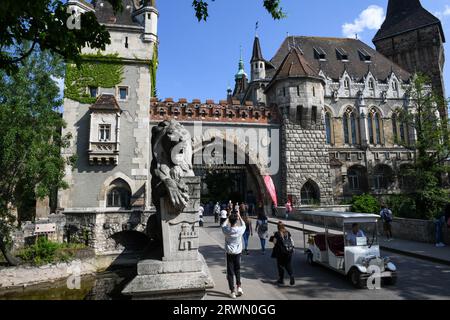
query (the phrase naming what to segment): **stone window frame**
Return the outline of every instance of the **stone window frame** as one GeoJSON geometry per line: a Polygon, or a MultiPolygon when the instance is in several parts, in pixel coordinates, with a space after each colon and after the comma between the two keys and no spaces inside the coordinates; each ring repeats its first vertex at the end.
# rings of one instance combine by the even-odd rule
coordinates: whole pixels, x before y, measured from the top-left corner
{"type": "Polygon", "coordinates": [[[358,124],[358,117],[356,109],[353,107],[347,107],[344,113],[342,118],[344,135],[344,144],[346,145],[355,146],[360,144],[360,132],[358,124]]]}
{"type": "Polygon", "coordinates": [[[334,126],[334,119],[332,111],[328,108],[325,107],[324,110],[325,111],[324,118],[325,129],[326,137],[327,144],[332,145],[332,146],[335,145],[334,126]],[[329,126],[327,123],[327,117],[329,120],[329,126]],[[328,141],[329,139],[329,143],[328,141]]]}
{"type": "Polygon", "coordinates": [[[385,164],[378,164],[374,167],[372,177],[372,185],[374,190],[378,191],[385,190],[389,189],[392,185],[394,181],[394,170],[389,165],[385,164]],[[383,168],[383,170],[380,170],[380,168],[383,168]]]}
{"type": "Polygon", "coordinates": [[[345,90],[349,90],[350,88],[350,79],[349,77],[345,77],[344,80],[344,88],[345,90]]]}
{"type": "Polygon", "coordinates": [[[86,93],[92,98],[96,98],[99,97],[99,87],[92,86],[88,86],[86,89],[86,93]],[[93,89],[97,90],[94,92],[96,92],[95,96],[92,95],[92,91],[90,90],[94,90],[93,89]]]}
{"type": "Polygon", "coordinates": [[[381,111],[374,107],[371,107],[369,113],[367,117],[367,125],[369,137],[369,144],[375,146],[380,146],[384,144],[383,141],[384,132],[383,131],[383,121],[381,111]]]}
{"type": "Polygon", "coordinates": [[[111,181],[106,191],[105,202],[105,206],[108,208],[116,208],[128,210],[131,208],[132,189],[128,182],[120,177],[118,177],[111,181]]]}
{"type": "Polygon", "coordinates": [[[121,85],[120,86],[116,86],[116,92],[117,100],[120,101],[128,101],[129,99],[130,91],[129,86],[121,85]],[[125,99],[121,99],[120,92],[121,89],[126,89],[126,97],[125,99]]]}
{"type": "Polygon", "coordinates": [[[300,199],[301,205],[320,205],[320,199],[321,201],[320,193],[320,189],[318,185],[314,180],[308,179],[303,185],[300,192],[300,199]]]}
{"type": "Polygon", "coordinates": [[[101,142],[111,142],[112,140],[112,125],[108,123],[102,123],[98,125],[98,141],[101,142]],[[108,137],[106,138],[102,138],[102,136],[108,137]]]}
{"type": "Polygon", "coordinates": [[[400,116],[401,110],[397,109],[392,113],[391,122],[393,134],[393,140],[395,145],[399,145],[404,144],[408,145],[409,143],[409,129],[406,123],[402,121],[401,122],[400,116]]]}

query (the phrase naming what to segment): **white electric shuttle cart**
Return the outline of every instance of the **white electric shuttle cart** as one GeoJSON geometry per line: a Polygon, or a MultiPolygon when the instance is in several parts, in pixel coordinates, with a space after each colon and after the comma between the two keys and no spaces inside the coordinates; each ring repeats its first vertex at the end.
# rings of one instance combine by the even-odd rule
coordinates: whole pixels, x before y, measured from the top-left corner
{"type": "Polygon", "coordinates": [[[331,212],[305,211],[303,222],[304,249],[307,256],[307,261],[312,265],[318,264],[327,267],[348,277],[353,286],[360,288],[367,288],[369,276],[371,282],[376,277],[380,277],[382,283],[390,285],[395,284],[397,279],[396,266],[386,257],[381,257],[377,234],[378,236],[377,222],[380,216],[375,214],[354,213],[346,212],[331,212]]]}

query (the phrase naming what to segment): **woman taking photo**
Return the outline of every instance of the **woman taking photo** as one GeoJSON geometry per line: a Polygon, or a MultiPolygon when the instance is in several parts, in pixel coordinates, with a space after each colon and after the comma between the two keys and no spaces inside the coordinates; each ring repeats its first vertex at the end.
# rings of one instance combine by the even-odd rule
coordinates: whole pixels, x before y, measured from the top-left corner
{"type": "Polygon", "coordinates": [[[276,258],[279,277],[277,283],[283,285],[284,283],[284,271],[285,269],[290,277],[290,285],[295,285],[295,279],[293,275],[292,264],[292,258],[294,250],[294,243],[291,236],[290,232],[286,228],[284,224],[280,220],[277,227],[278,231],[274,233],[270,240],[274,243],[274,246],[272,254],[272,258],[276,258]]]}

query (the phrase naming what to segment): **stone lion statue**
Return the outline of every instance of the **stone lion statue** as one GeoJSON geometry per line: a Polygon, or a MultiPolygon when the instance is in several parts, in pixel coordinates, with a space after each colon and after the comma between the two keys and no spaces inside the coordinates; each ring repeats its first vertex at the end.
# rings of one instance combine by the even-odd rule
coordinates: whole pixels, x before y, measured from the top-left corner
{"type": "Polygon", "coordinates": [[[153,157],[151,167],[152,181],[151,179],[152,191],[152,199],[158,211],[160,210],[160,204],[161,198],[167,198],[172,207],[173,211],[180,213],[184,210],[189,200],[189,192],[188,188],[181,178],[195,176],[192,167],[192,156],[193,154],[191,136],[189,132],[181,124],[174,120],[166,121],[160,123],[152,129],[152,137],[151,141],[153,157]]]}

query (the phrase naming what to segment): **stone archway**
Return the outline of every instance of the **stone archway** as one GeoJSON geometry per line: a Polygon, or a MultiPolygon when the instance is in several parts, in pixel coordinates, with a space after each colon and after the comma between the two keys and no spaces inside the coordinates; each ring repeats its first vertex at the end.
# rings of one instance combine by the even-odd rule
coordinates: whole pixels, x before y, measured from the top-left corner
{"type": "MultiPolygon", "coordinates": [[[[202,167],[206,170],[227,170],[231,167],[235,168],[239,168],[246,171],[254,180],[258,194],[256,196],[256,203],[260,200],[263,202],[265,213],[269,214],[272,202],[271,197],[264,182],[265,170],[260,161],[253,150],[249,149],[248,143],[237,143],[237,137],[231,136],[233,137],[226,136],[219,130],[215,130],[215,137],[213,134],[202,139],[195,137],[193,145],[194,169],[195,167],[195,163],[199,164],[199,158],[195,158],[202,156],[203,158],[203,163],[201,166],[197,165],[197,167],[202,167]],[[226,152],[232,152],[242,158],[245,158],[245,164],[241,164],[227,167],[226,162],[226,152]],[[205,163],[204,158],[205,158],[204,153],[207,153],[212,150],[212,153],[217,152],[217,146],[220,148],[220,143],[224,148],[222,153],[217,155],[216,161],[212,160],[212,163],[205,163]],[[219,143],[214,147],[216,137],[219,137],[219,143]],[[231,145],[234,150],[229,150],[231,145]]],[[[212,159],[216,157],[211,157],[212,159]]]]}

